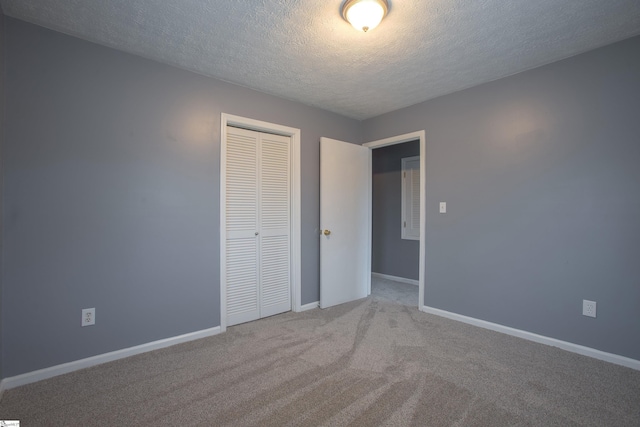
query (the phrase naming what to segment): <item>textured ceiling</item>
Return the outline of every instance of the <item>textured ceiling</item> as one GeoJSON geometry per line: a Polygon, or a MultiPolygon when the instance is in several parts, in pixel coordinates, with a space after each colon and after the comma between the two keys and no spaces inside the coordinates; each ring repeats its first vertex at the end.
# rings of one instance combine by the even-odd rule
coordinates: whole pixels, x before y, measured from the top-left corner
{"type": "Polygon", "coordinates": [[[341,0],[228,0],[0,0],[4,14],[125,51],[354,118],[364,119],[551,62],[620,40],[640,33],[640,0],[390,0],[390,13],[377,29],[365,34],[355,30],[340,17],[341,0]]]}

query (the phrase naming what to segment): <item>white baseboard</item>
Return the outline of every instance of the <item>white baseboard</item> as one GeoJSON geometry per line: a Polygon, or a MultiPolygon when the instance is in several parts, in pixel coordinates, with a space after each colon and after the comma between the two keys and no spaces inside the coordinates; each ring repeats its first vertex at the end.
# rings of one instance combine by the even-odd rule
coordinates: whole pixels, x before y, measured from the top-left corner
{"type": "Polygon", "coordinates": [[[95,356],[50,367],[3,379],[0,383],[0,395],[5,390],[32,383],[57,376],[93,366],[147,352],[194,340],[216,335],[220,333],[221,329],[220,326],[190,333],[156,341],[95,356]]]}
{"type": "Polygon", "coordinates": [[[378,277],[383,279],[392,280],[398,282],[419,286],[419,282],[418,280],[399,277],[380,273],[372,272],[371,275],[375,277],[378,277]]]}
{"type": "Polygon", "coordinates": [[[309,303],[301,306],[300,310],[299,310],[300,312],[314,309],[319,307],[319,302],[317,301],[315,302],[309,303]]]}
{"type": "Polygon", "coordinates": [[[422,305],[421,311],[487,329],[539,343],[560,348],[564,350],[634,369],[640,371],[640,360],[633,359],[584,346],[529,332],[478,319],[422,305]]]}

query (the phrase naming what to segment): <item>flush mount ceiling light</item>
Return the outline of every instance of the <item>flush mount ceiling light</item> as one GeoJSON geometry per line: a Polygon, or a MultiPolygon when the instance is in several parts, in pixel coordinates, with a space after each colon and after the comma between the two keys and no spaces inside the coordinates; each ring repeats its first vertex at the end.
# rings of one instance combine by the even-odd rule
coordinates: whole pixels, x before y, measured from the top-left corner
{"type": "Polygon", "coordinates": [[[342,7],[342,12],[343,18],[351,24],[355,29],[365,32],[374,29],[386,15],[388,11],[388,4],[386,0],[347,0],[342,7]]]}

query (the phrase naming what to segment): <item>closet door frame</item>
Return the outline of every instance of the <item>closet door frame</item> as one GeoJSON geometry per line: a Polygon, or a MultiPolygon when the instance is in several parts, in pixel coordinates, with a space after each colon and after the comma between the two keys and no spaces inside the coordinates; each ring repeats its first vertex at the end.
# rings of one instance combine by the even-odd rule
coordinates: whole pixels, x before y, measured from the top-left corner
{"type": "Polygon", "coordinates": [[[220,161],[220,317],[220,324],[221,332],[225,332],[227,327],[227,320],[226,293],[227,289],[226,272],[226,200],[226,170],[227,148],[227,126],[239,127],[255,131],[287,136],[291,138],[291,186],[290,190],[291,210],[291,241],[290,245],[291,265],[290,275],[291,279],[291,291],[292,311],[297,312],[302,311],[301,296],[301,210],[300,159],[300,129],[293,128],[243,117],[222,113],[221,118],[220,161]]]}

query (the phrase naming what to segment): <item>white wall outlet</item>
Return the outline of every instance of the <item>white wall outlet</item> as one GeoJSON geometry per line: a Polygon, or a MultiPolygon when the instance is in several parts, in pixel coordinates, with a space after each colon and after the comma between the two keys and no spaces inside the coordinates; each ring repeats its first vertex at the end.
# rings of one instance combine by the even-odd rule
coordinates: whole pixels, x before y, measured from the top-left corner
{"type": "Polygon", "coordinates": [[[583,310],[582,314],[585,316],[596,318],[596,303],[595,301],[583,300],[583,310]]]}
{"type": "Polygon", "coordinates": [[[446,213],[447,211],[446,202],[440,202],[439,207],[439,212],[442,213],[446,213]]]}
{"type": "Polygon", "coordinates": [[[94,325],[95,323],[95,308],[90,308],[86,309],[82,309],[82,321],[81,326],[87,326],[94,325]]]}

